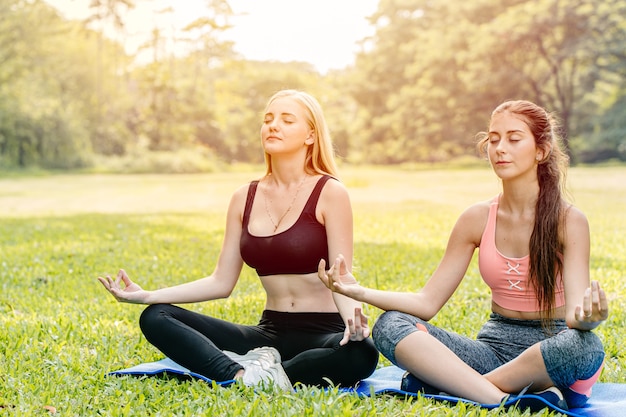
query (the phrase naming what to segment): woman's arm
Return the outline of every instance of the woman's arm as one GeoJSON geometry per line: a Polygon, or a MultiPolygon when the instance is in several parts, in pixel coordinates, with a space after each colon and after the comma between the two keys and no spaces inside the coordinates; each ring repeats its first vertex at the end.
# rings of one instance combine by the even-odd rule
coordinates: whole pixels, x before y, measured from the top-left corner
{"type": "Polygon", "coordinates": [[[155,304],[159,303],[178,304],[199,302],[228,297],[231,293],[239,277],[243,263],[240,253],[239,244],[242,227],[242,216],[248,185],[242,187],[233,194],[228,208],[224,240],[215,270],[211,275],[197,280],[182,284],[150,291],[143,290],[140,286],[132,282],[124,270],[120,270],[115,280],[109,276],[97,278],[102,284],[118,301],[123,302],[145,304],[155,304]]]}
{"type": "MultiPolygon", "coordinates": [[[[352,209],[349,195],[344,185],[338,181],[329,180],[323,189],[318,204],[326,230],[328,246],[329,259],[333,259],[341,254],[346,264],[351,268],[353,255],[353,220],[352,209]]],[[[346,326],[345,335],[340,344],[344,344],[351,340],[361,340],[369,336],[369,327],[367,321],[367,317],[362,314],[362,304],[355,300],[335,292],[331,295],[346,326]]]]}
{"type": "Polygon", "coordinates": [[[590,282],[589,269],[590,247],[590,235],[588,222],[586,216],[580,211],[574,207],[570,207],[567,211],[565,221],[565,231],[563,235],[564,246],[563,253],[563,269],[562,274],[565,294],[566,314],[566,321],[569,327],[581,330],[592,330],[608,317],[608,304],[606,296],[597,281],[590,282]]]}
{"type": "Polygon", "coordinates": [[[451,233],[444,256],[432,276],[423,288],[418,292],[399,292],[383,291],[364,287],[356,283],[347,266],[343,269],[340,257],[326,275],[325,266],[321,263],[318,274],[324,283],[334,291],[343,294],[356,300],[370,304],[384,310],[396,310],[411,314],[428,321],[439,311],[452,295],[462,280],[473,255],[475,249],[479,244],[487,215],[483,203],[471,207],[462,214],[457,221],[451,233]]]}

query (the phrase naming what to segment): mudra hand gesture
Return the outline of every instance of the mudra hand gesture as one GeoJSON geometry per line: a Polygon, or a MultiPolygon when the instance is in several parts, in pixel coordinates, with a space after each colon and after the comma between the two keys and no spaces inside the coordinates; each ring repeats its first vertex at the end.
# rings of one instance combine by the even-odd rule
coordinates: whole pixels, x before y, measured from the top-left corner
{"type": "Polygon", "coordinates": [[[325,261],[322,259],[318,265],[318,276],[323,283],[332,291],[345,295],[356,300],[361,301],[359,297],[363,292],[363,288],[360,286],[355,278],[347,268],[345,260],[343,256],[339,255],[328,271],[325,270],[325,261]]]}
{"type": "MultiPolygon", "coordinates": [[[[318,276],[325,286],[334,292],[347,296],[356,300],[363,289],[357,282],[353,275],[348,271],[345,258],[340,254],[328,271],[325,270],[326,264],[323,258],[318,265],[318,276]]],[[[353,319],[348,319],[348,324],[345,331],[344,337],[340,343],[342,346],[349,341],[360,341],[370,336],[370,330],[368,324],[368,318],[362,313],[362,309],[357,307],[355,310],[353,319]]]]}
{"type": "Polygon", "coordinates": [[[348,319],[348,324],[344,332],[344,338],[340,341],[340,345],[344,345],[350,341],[361,341],[369,337],[370,333],[370,329],[368,323],[368,317],[363,314],[361,308],[357,307],[354,312],[354,318],[348,319]]]}
{"type": "Polygon", "coordinates": [[[147,293],[137,284],[131,281],[126,272],[121,268],[114,281],[108,274],[106,277],[98,277],[98,279],[102,284],[115,298],[118,302],[137,303],[143,303],[147,293]],[[124,288],[120,287],[120,282],[124,282],[124,288]]]}
{"type": "Polygon", "coordinates": [[[600,288],[599,282],[594,280],[589,288],[586,289],[583,299],[582,305],[578,305],[576,308],[575,316],[578,321],[583,322],[591,322],[589,323],[602,322],[608,318],[608,302],[604,290],[600,288]]]}

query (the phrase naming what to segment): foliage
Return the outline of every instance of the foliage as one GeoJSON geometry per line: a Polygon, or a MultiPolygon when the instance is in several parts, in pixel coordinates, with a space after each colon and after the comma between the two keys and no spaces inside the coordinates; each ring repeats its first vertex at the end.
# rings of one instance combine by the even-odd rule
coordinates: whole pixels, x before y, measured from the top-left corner
{"type": "Polygon", "coordinates": [[[616,94],[606,100],[604,105],[606,109],[598,119],[589,125],[588,129],[583,134],[576,138],[576,145],[579,150],[578,155],[580,162],[594,163],[594,162],[610,160],[626,160],[626,127],[623,123],[626,118],[626,95],[616,94]]]}
{"type": "Polygon", "coordinates": [[[372,41],[373,50],[362,53],[357,60],[358,83],[352,87],[358,104],[366,108],[371,118],[365,143],[370,159],[384,164],[412,160],[444,160],[452,156],[472,152],[472,136],[485,128],[489,113],[501,101],[518,98],[529,99],[557,113],[562,122],[566,140],[581,134],[601,111],[595,103],[620,90],[625,61],[622,46],[626,36],[626,21],[616,12],[626,8],[624,0],[610,0],[599,7],[595,0],[568,2],[553,0],[491,0],[434,2],[422,0],[391,1],[381,0],[378,12],[371,19],[378,29],[372,41]]]}
{"type": "Polygon", "coordinates": [[[76,25],[60,20],[50,9],[39,2],[12,2],[5,0],[0,5],[3,10],[0,14],[0,42],[2,46],[0,77],[0,161],[6,166],[38,166],[46,168],[73,168],[83,166],[89,163],[91,148],[86,132],[86,125],[81,121],[82,115],[72,100],[78,92],[74,86],[81,74],[81,65],[76,65],[75,57],[63,52],[71,49],[62,44],[65,35],[76,33],[76,25]]]}
{"type": "MultiPolygon", "coordinates": [[[[270,95],[280,88],[299,88],[313,93],[323,105],[340,156],[353,163],[386,164],[445,162],[464,155],[474,155],[473,140],[475,133],[485,128],[491,110],[504,99],[525,98],[541,104],[561,118],[567,146],[573,161],[591,163],[610,159],[626,161],[623,112],[626,28],[626,0],[607,0],[600,4],[595,0],[453,0],[442,2],[423,0],[381,0],[371,20],[377,32],[366,40],[354,66],[319,75],[308,63],[249,61],[237,55],[231,42],[222,40],[222,33],[231,27],[232,11],[227,0],[207,0],[205,12],[178,32],[156,27],[134,56],[123,50],[128,35],[124,15],[136,2],[129,0],[90,0],[90,16],[83,21],[68,21],[42,0],[0,0],[0,164],[5,168],[77,169],[110,162],[109,170],[115,169],[120,161],[146,154],[145,161],[158,160],[163,153],[192,152],[209,156],[201,168],[211,172],[224,163],[259,163],[263,158],[258,146],[259,115],[270,95]]],[[[157,13],[174,18],[174,9],[167,8],[157,13]]]]}
{"type": "MultiPolygon", "coordinates": [[[[145,288],[155,288],[202,277],[213,269],[221,246],[225,210],[232,191],[259,173],[242,172],[195,175],[122,175],[116,176],[62,175],[0,179],[0,367],[0,414],[20,416],[44,415],[43,405],[52,405],[64,416],[191,415],[353,416],[462,415],[468,416],[525,415],[529,413],[480,410],[466,405],[451,407],[420,398],[409,399],[387,396],[364,398],[308,387],[293,393],[258,392],[241,386],[224,389],[200,382],[163,378],[108,377],[107,372],[162,357],[141,335],[137,322],[142,306],[115,303],[95,279],[123,267],[145,288]]],[[[483,168],[451,170],[345,169],[342,176],[351,194],[355,215],[355,272],[366,285],[393,290],[418,289],[438,264],[454,220],[469,203],[491,197],[499,188],[490,170],[483,168]]],[[[599,279],[611,297],[611,318],[597,329],[608,355],[601,381],[626,383],[623,343],[626,312],[623,272],[626,266],[626,248],[623,240],[626,170],[619,168],[572,168],[569,178],[573,200],[588,216],[592,232],[591,278],[599,279]]],[[[433,320],[438,324],[472,337],[488,313],[489,295],[474,263],[448,306],[433,320]]],[[[247,267],[230,299],[191,305],[192,309],[243,323],[256,322],[264,302],[255,273],[247,267]]],[[[381,312],[369,306],[366,311],[372,323],[381,312]]]]}
{"type": "Polygon", "coordinates": [[[264,162],[264,157],[260,143],[260,128],[263,118],[263,111],[267,101],[276,91],[288,88],[305,90],[317,96],[321,96],[326,91],[319,86],[323,83],[318,75],[309,64],[301,63],[260,62],[238,60],[225,63],[221,68],[215,70],[213,77],[213,87],[215,91],[216,114],[215,121],[217,127],[223,134],[222,148],[220,153],[228,162],[264,162]]]}

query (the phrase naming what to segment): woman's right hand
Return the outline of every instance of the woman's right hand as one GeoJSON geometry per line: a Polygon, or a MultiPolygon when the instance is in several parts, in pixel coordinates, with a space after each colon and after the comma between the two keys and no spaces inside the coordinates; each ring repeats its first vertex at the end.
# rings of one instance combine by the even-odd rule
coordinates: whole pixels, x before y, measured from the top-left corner
{"type": "Polygon", "coordinates": [[[108,274],[106,277],[98,277],[98,279],[107,290],[114,296],[116,300],[120,302],[135,303],[140,304],[145,303],[148,293],[148,292],[144,290],[137,284],[131,281],[126,272],[121,268],[114,281],[108,274]],[[120,282],[124,282],[124,288],[120,287],[120,282]]]}

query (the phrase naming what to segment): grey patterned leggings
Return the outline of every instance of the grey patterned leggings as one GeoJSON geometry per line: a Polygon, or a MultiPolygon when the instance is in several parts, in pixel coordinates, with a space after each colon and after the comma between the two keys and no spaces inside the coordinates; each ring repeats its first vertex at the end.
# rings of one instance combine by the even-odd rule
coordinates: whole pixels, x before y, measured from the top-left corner
{"type": "Polygon", "coordinates": [[[563,320],[553,320],[554,336],[546,336],[539,320],[525,320],[511,319],[492,313],[489,320],[482,327],[475,340],[458,334],[441,329],[411,315],[395,311],[388,311],[380,316],[373,329],[372,337],[377,348],[386,358],[396,365],[395,348],[400,341],[410,334],[424,329],[450,349],[466,363],[481,374],[485,374],[515,358],[532,345],[539,342],[543,359],[549,375],[555,386],[561,390],[571,407],[580,407],[587,399],[590,392],[571,391],[576,382],[592,379],[591,384],[597,379],[604,360],[603,344],[594,332],[569,329],[563,320]]]}

